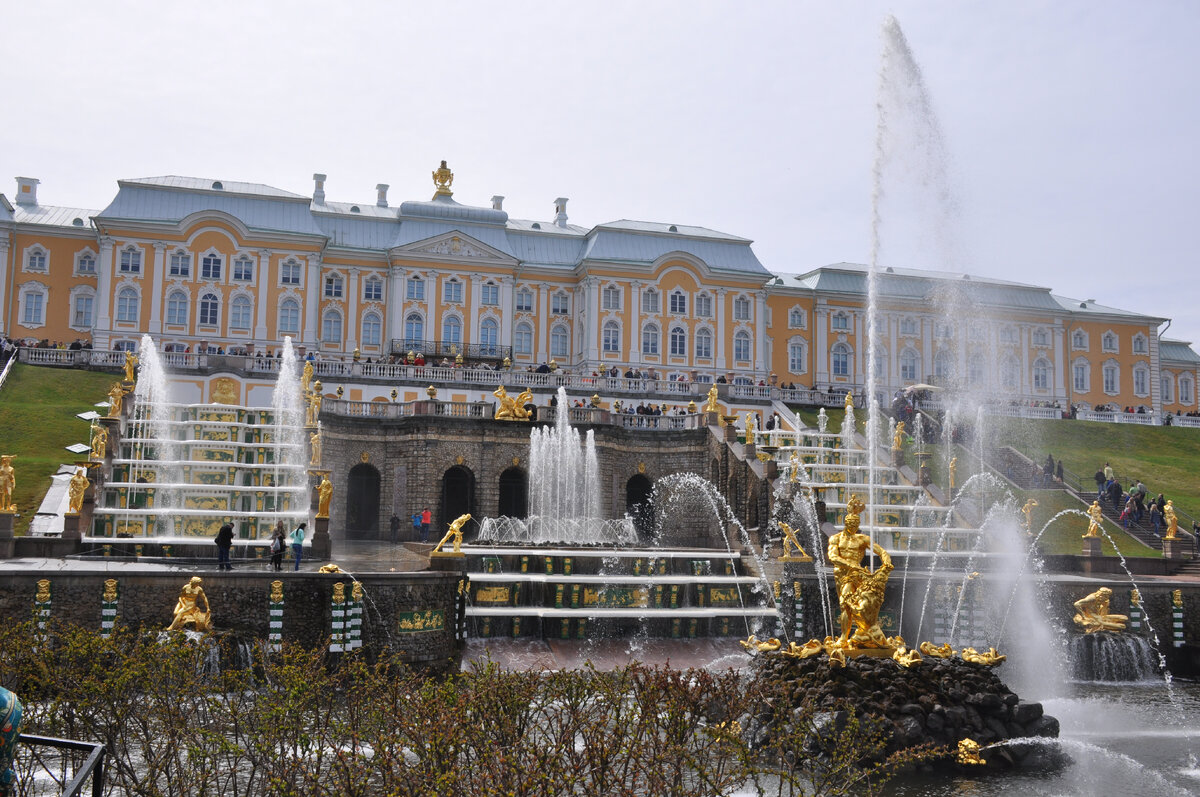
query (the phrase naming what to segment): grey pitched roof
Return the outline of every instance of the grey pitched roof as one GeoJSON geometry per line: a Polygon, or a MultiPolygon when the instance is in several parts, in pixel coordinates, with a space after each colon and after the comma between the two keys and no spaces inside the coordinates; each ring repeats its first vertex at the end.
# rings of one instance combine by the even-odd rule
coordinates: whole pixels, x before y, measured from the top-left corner
{"type": "Polygon", "coordinates": [[[128,179],[120,181],[124,183],[198,191],[218,190],[226,193],[253,196],[298,199],[308,199],[305,196],[285,191],[263,184],[169,175],[164,176],[128,179]]]}
{"type": "Polygon", "coordinates": [[[697,257],[714,270],[740,272],[766,278],[771,276],[753,252],[748,239],[734,237],[703,228],[677,228],[676,232],[670,232],[670,226],[656,223],[622,221],[597,226],[588,234],[588,244],[583,256],[584,260],[648,264],[671,252],[683,252],[697,257]],[[690,235],[685,230],[699,231],[690,235]]]}
{"type": "Polygon", "coordinates": [[[81,228],[91,228],[90,218],[98,212],[92,209],[38,205],[35,206],[16,204],[12,213],[13,221],[20,224],[35,224],[53,226],[81,228]]]}
{"type": "Polygon", "coordinates": [[[1145,320],[1151,322],[1156,321],[1161,322],[1167,320],[1163,317],[1153,316],[1099,304],[1093,301],[1076,299],[1059,295],[1052,296],[1062,309],[1078,315],[1124,316],[1133,319],[1145,320]]]}
{"type": "Polygon", "coordinates": [[[1200,355],[1192,350],[1190,342],[1162,339],[1159,343],[1160,361],[1184,362],[1194,365],[1200,364],[1200,355]]]}
{"type": "MultiPolygon", "coordinates": [[[[884,268],[877,272],[877,288],[881,297],[912,301],[923,301],[934,304],[953,295],[959,295],[983,305],[1023,310],[1061,310],[1048,288],[964,274],[908,269],[884,268]]],[[[792,277],[801,287],[816,291],[865,295],[868,291],[869,266],[850,263],[838,263],[792,277]]]]}

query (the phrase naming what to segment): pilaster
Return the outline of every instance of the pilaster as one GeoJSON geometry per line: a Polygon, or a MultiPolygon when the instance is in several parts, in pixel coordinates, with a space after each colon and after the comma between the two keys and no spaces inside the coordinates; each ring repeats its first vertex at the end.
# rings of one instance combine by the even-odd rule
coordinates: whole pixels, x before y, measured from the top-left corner
{"type": "Polygon", "coordinates": [[[358,348],[357,332],[359,331],[358,323],[359,279],[361,270],[357,268],[350,268],[347,283],[347,308],[345,324],[346,334],[346,341],[345,348],[351,352],[358,348]]]}
{"type": "Polygon", "coordinates": [[[304,312],[304,328],[302,332],[302,336],[305,346],[311,351],[317,350],[319,343],[319,314],[321,283],[321,255],[308,255],[307,260],[304,312]]]}
{"type": "Polygon", "coordinates": [[[7,323],[8,319],[7,290],[7,284],[9,279],[10,259],[10,235],[8,231],[0,230],[0,334],[9,334],[7,323]]]}
{"type": "Polygon", "coordinates": [[[146,299],[150,307],[149,332],[153,335],[161,335],[163,328],[162,320],[163,286],[165,271],[165,252],[168,246],[165,242],[153,242],[154,260],[153,266],[154,270],[152,292],[146,299]]]}
{"type": "Polygon", "coordinates": [[[100,240],[100,251],[97,266],[96,324],[93,329],[93,348],[100,349],[107,349],[112,324],[111,315],[111,302],[112,278],[114,267],[114,242],[110,236],[102,236],[100,240]]]}
{"type": "MultiPolygon", "coordinates": [[[[268,248],[258,251],[258,266],[256,270],[254,288],[256,319],[255,317],[254,337],[257,343],[262,344],[268,337],[267,317],[267,306],[270,294],[271,278],[270,266],[272,252],[268,248]]],[[[254,345],[251,350],[258,349],[254,345]]]]}

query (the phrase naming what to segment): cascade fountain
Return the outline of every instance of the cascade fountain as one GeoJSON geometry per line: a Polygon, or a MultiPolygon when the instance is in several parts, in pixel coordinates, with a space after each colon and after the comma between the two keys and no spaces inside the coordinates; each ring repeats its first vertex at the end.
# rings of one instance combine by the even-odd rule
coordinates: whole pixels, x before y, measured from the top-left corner
{"type": "Polygon", "coordinates": [[[104,485],[93,513],[93,532],[96,537],[151,537],[161,541],[186,540],[213,535],[224,521],[233,521],[242,539],[265,539],[279,519],[291,525],[308,516],[306,466],[298,369],[290,338],[285,341],[271,409],[224,404],[178,404],[171,399],[169,380],[153,339],[146,335],[139,349],[140,367],[130,417],[120,438],[120,450],[114,452],[112,476],[104,485]]]}

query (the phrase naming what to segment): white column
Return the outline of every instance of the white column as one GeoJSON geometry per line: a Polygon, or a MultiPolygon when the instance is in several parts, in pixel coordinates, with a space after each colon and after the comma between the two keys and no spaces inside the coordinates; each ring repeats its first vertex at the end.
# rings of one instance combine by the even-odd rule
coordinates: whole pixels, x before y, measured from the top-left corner
{"type": "Polygon", "coordinates": [[[593,277],[584,280],[584,287],[587,310],[583,327],[584,337],[585,365],[598,363],[600,358],[598,341],[599,337],[599,300],[598,279],[593,277]]]}
{"type": "Polygon", "coordinates": [[[391,266],[389,273],[388,293],[389,297],[386,311],[387,319],[387,331],[388,341],[386,345],[390,346],[390,341],[403,339],[405,280],[405,269],[400,266],[391,266]]]}
{"type": "Polygon", "coordinates": [[[928,318],[921,318],[921,340],[922,344],[921,359],[923,369],[923,373],[919,373],[917,376],[917,382],[924,382],[928,376],[932,376],[933,372],[934,342],[932,334],[933,321],[928,318]]]}
{"type": "Polygon", "coordinates": [[[9,275],[10,238],[8,231],[0,231],[0,334],[8,334],[7,321],[8,317],[7,294],[6,288],[9,275]]]}
{"type": "Polygon", "coordinates": [[[1067,397],[1064,377],[1066,372],[1064,352],[1065,342],[1065,331],[1060,327],[1056,327],[1054,333],[1052,363],[1055,370],[1055,378],[1052,387],[1055,399],[1066,402],[1067,397]]]}
{"type": "MultiPolygon", "coordinates": [[[[267,321],[267,305],[270,293],[271,278],[270,274],[271,250],[263,249],[258,252],[259,261],[255,276],[255,309],[256,315],[254,331],[254,337],[257,343],[265,343],[268,334],[267,321]]],[[[257,345],[251,349],[258,349],[257,345]]]]}
{"type": "Polygon", "coordinates": [[[548,363],[551,358],[549,352],[549,331],[551,324],[549,312],[549,295],[551,288],[550,284],[542,283],[537,286],[538,292],[536,300],[537,312],[536,316],[539,322],[538,329],[538,354],[536,358],[538,363],[548,363]]]}
{"type": "Polygon", "coordinates": [[[766,318],[767,314],[766,303],[766,291],[759,291],[755,298],[755,366],[761,377],[765,379],[769,372],[767,355],[768,351],[766,329],[766,318]]]}
{"type": "Polygon", "coordinates": [[[715,319],[716,329],[715,338],[716,352],[715,367],[719,375],[723,375],[727,369],[726,354],[730,333],[726,323],[726,298],[727,290],[719,287],[715,292],[715,319]]]}
{"type": "MultiPolygon", "coordinates": [[[[438,288],[438,273],[434,271],[429,271],[424,273],[426,278],[426,315],[425,340],[439,340],[439,335],[435,313],[438,288]]],[[[426,353],[428,358],[431,353],[426,353]]]]}
{"type": "Polygon", "coordinates": [[[631,283],[630,300],[632,306],[630,310],[631,327],[629,331],[630,345],[630,355],[627,359],[631,365],[641,365],[641,292],[644,284],[638,280],[631,283]]]}
{"type": "Polygon", "coordinates": [[[348,293],[347,297],[346,338],[346,349],[352,351],[358,347],[357,335],[358,329],[358,300],[359,294],[358,290],[360,269],[350,267],[347,285],[348,293]]]}
{"type": "Polygon", "coordinates": [[[109,335],[112,323],[111,318],[111,282],[114,265],[113,260],[114,255],[112,238],[104,235],[100,240],[100,253],[97,265],[96,323],[93,329],[93,347],[97,349],[104,349],[108,348],[109,335]]]}
{"type": "Polygon", "coordinates": [[[829,311],[827,307],[819,306],[814,309],[814,319],[816,335],[814,351],[813,350],[814,377],[813,388],[816,389],[818,383],[827,383],[829,379],[829,342],[828,337],[829,311]]]}
{"type": "Polygon", "coordinates": [[[514,280],[510,275],[500,278],[500,305],[501,311],[500,346],[513,346],[512,331],[512,320],[514,313],[514,280]]]}
{"type": "Polygon", "coordinates": [[[304,313],[305,318],[302,336],[304,343],[308,349],[314,351],[318,349],[320,329],[319,324],[319,310],[321,290],[321,255],[308,255],[307,260],[304,313]]]}
{"type": "Polygon", "coordinates": [[[149,332],[154,335],[161,335],[163,327],[161,311],[163,299],[163,286],[165,271],[165,252],[168,244],[161,242],[154,242],[153,286],[152,293],[147,297],[147,301],[150,306],[149,332]]]}
{"type": "Polygon", "coordinates": [[[472,273],[469,277],[470,294],[466,303],[468,315],[466,321],[469,326],[469,336],[464,342],[475,344],[480,342],[479,330],[480,322],[482,275],[472,273]]]}

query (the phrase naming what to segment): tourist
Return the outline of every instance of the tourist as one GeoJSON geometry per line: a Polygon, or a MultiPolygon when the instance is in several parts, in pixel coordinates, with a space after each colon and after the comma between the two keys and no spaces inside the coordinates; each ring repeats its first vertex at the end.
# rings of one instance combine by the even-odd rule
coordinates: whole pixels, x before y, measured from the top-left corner
{"type": "Polygon", "coordinates": [[[218,569],[223,571],[228,570],[232,570],[230,559],[230,554],[233,538],[233,524],[228,521],[220,527],[214,540],[218,550],[218,569]]]}
{"type": "Polygon", "coordinates": [[[295,563],[294,570],[299,571],[302,558],[303,544],[306,533],[306,522],[301,522],[291,535],[291,544],[295,563]]]}
{"type": "Polygon", "coordinates": [[[271,563],[275,571],[281,571],[283,555],[286,548],[285,531],[285,526],[283,520],[278,520],[273,530],[270,543],[271,563]]]}
{"type": "Polygon", "coordinates": [[[1111,481],[1115,478],[1113,469],[1108,462],[1106,462],[1103,469],[1104,474],[1106,483],[1107,482],[1111,481]]]}
{"type": "Polygon", "coordinates": [[[1157,504],[1152,502],[1150,506],[1149,515],[1153,530],[1154,535],[1161,538],[1161,531],[1163,523],[1163,515],[1157,504]]]}
{"type": "Polygon", "coordinates": [[[412,540],[415,541],[420,538],[421,523],[422,513],[418,511],[412,514],[411,518],[412,526],[412,540]]]}
{"type": "Polygon", "coordinates": [[[1103,499],[1104,495],[1105,487],[1107,480],[1103,471],[1098,469],[1094,475],[1094,480],[1096,484],[1097,492],[1097,500],[1103,499]]]}
{"type": "Polygon", "coordinates": [[[432,515],[429,508],[425,507],[421,515],[421,543],[427,543],[429,538],[429,533],[432,521],[432,515]]]}
{"type": "Polygon", "coordinates": [[[400,519],[394,512],[390,519],[390,535],[392,544],[398,544],[398,536],[400,524],[400,519]]]}
{"type": "Polygon", "coordinates": [[[1056,467],[1055,478],[1060,484],[1063,483],[1064,472],[1062,459],[1057,462],[1056,467]]]}

